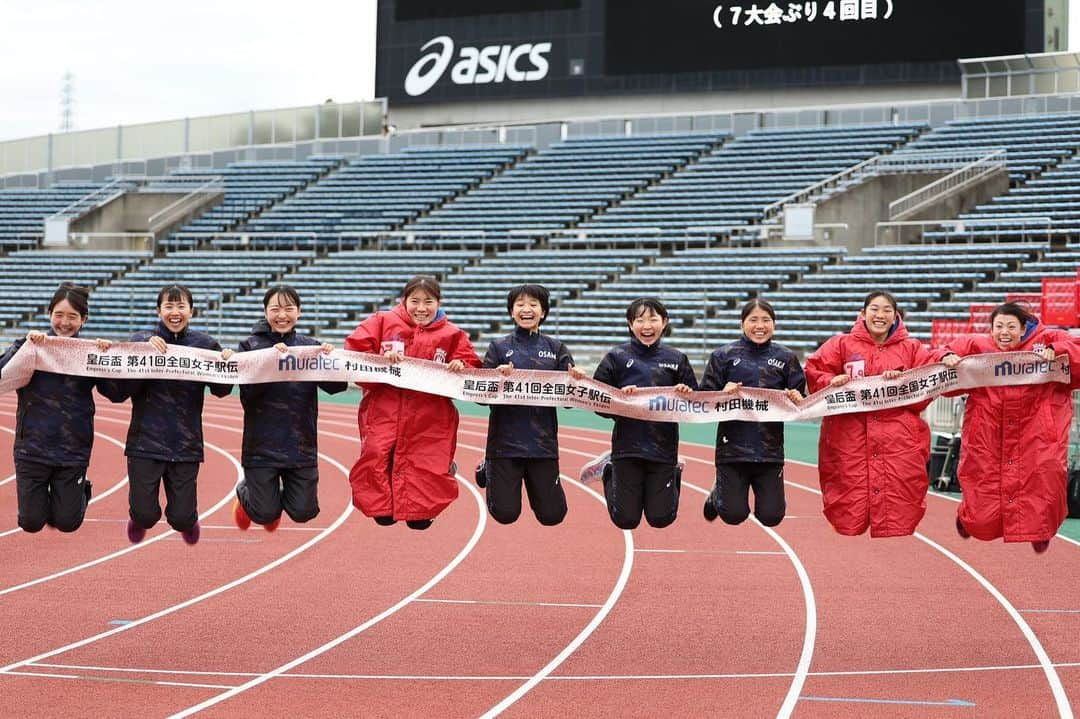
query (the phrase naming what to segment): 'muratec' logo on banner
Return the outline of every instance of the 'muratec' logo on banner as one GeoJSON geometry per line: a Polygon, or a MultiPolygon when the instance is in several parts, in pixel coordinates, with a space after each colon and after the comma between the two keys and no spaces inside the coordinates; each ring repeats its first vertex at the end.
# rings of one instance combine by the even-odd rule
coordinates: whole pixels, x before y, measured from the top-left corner
{"type": "MultiPolygon", "coordinates": [[[[459,85],[536,81],[547,77],[549,65],[546,55],[553,45],[549,42],[516,45],[492,45],[481,48],[468,46],[461,47],[458,61],[451,70],[451,81],[459,85]],[[527,56],[528,64],[523,63],[527,56]]],[[[441,79],[453,59],[454,43],[450,36],[436,36],[422,46],[421,53],[437,47],[420,57],[407,74],[404,87],[407,94],[414,97],[422,95],[428,91],[441,79]]]]}

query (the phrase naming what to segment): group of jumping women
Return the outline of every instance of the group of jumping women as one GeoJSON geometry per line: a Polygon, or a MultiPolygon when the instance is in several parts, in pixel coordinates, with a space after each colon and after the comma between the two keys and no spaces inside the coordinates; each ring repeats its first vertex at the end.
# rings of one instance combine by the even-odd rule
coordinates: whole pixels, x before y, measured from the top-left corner
{"type": "MultiPolygon", "coordinates": [[[[19,526],[30,533],[48,526],[70,533],[81,525],[92,490],[86,475],[93,441],[94,389],[113,402],[133,403],[126,445],[129,488],[128,539],[137,544],[160,519],[159,488],[164,484],[166,521],[191,545],[200,539],[195,483],[203,457],[202,410],[207,387],[217,398],[231,394],[231,385],[175,380],[98,379],[37,371],[19,391],[14,449],[19,526]]],[[[671,387],[674,392],[717,391],[737,396],[744,387],[782,390],[796,404],[810,393],[868,375],[895,381],[903,371],[938,362],[954,368],[965,356],[1004,351],[1031,351],[1048,360],[1067,355],[1075,378],[1080,378],[1080,339],[1043,325],[1020,306],[1006,302],[992,311],[990,334],[965,336],[934,351],[908,335],[894,297],[881,291],[868,294],[851,331],[830,338],[801,365],[794,352],[773,341],[777,314],[765,299],[751,299],[741,309],[742,338],[712,352],[700,384],[686,355],[667,344],[669,313],[657,298],[636,298],[625,311],[630,340],[612,349],[600,361],[593,378],[628,394],[647,387],[671,387]]],[[[1066,469],[1073,387],[1062,383],[968,389],[958,476],[963,493],[955,524],[960,536],[1029,543],[1043,553],[1067,514],[1066,469]]],[[[411,529],[424,530],[458,495],[454,458],[459,417],[451,399],[383,384],[363,384],[358,417],[361,452],[349,475],[354,506],[381,526],[403,521],[411,529]]],[[[824,418],[819,439],[819,472],[825,516],[839,534],[884,537],[912,535],[926,511],[930,434],[920,414],[927,403],[824,418]]],[[[515,326],[512,333],[491,343],[481,360],[466,334],[440,310],[441,290],[436,278],[420,274],[406,283],[396,307],[367,316],[345,341],[344,349],[379,354],[396,363],[407,357],[440,362],[451,372],[483,366],[507,374],[516,370],[564,371],[577,380],[585,376],[564,343],[540,331],[551,301],[544,286],[526,283],[509,290],[506,308],[515,326]]],[[[235,524],[244,531],[254,523],[274,532],[283,513],[299,523],[318,515],[317,391],[344,392],[346,383],[278,382],[240,386],[244,418],[241,479],[232,508],[235,524]]],[[[493,519],[512,524],[521,514],[523,484],[538,522],[559,525],[568,511],[560,475],[557,415],[553,408],[518,405],[491,406],[485,460],[476,473],[493,519]]],[[[679,424],[614,416],[610,460],[601,473],[611,522],[620,528],[669,526],[677,517],[680,491],[679,424]]],[[[719,422],[715,453],[716,481],[702,511],[706,520],[738,525],[750,516],[749,489],[754,489],[754,515],[763,525],[776,526],[785,516],[783,422],[719,422]]],[[[131,336],[165,354],[174,345],[232,353],[208,335],[189,328],[195,309],[191,290],[175,283],[158,292],[156,328],[131,336]]],[[[302,301],[295,288],[276,284],[263,295],[264,316],[235,352],[272,348],[281,353],[321,342],[296,332],[302,301]]],[[[50,337],[78,337],[89,316],[89,291],[65,282],[49,302],[50,332],[30,331],[0,358],[1,370],[24,342],[47,343],[50,337]]],[[[112,342],[98,339],[97,350],[108,353],[112,342]]]]}

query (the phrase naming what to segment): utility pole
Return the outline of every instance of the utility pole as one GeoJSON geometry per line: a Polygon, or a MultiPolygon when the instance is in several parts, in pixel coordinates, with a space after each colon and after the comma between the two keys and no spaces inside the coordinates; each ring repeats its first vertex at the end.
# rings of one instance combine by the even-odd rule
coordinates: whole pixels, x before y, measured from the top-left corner
{"type": "Polygon", "coordinates": [[[63,76],[63,82],[60,95],[60,131],[66,133],[74,130],[74,75],[68,70],[63,76]]]}

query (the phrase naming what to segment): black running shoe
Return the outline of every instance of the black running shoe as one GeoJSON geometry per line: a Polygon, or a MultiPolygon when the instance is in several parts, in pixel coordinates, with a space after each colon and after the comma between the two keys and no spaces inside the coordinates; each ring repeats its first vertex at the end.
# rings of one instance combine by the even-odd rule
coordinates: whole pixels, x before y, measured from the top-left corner
{"type": "Polygon", "coordinates": [[[391,516],[377,516],[373,518],[376,523],[381,526],[391,526],[395,524],[396,520],[391,516]]]}
{"type": "Polygon", "coordinates": [[[718,516],[718,513],[710,497],[705,500],[703,511],[704,518],[711,523],[716,520],[718,516]]]}
{"type": "Polygon", "coordinates": [[[429,519],[424,519],[422,520],[406,520],[406,524],[410,529],[422,531],[428,529],[433,524],[433,520],[429,519]]]}

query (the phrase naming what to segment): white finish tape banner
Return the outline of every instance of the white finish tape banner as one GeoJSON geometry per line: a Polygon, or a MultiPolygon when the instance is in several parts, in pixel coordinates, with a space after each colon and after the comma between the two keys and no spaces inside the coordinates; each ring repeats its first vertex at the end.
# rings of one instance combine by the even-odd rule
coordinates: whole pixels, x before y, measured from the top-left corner
{"type": "Polygon", "coordinates": [[[640,389],[631,395],[591,379],[574,380],[565,372],[516,370],[506,376],[494,370],[468,369],[455,374],[436,362],[408,358],[394,365],[382,356],[338,350],[326,355],[317,347],[296,347],[283,354],[273,349],[234,354],[227,362],[216,352],[172,345],[162,354],[147,343],[117,343],[103,353],[89,340],[48,337],[40,346],[27,341],[0,373],[0,393],[13,391],[28,383],[34,370],[111,379],[162,379],[234,384],[251,384],[286,381],[339,381],[389,384],[400,388],[479,403],[569,407],[644,420],[695,423],[737,420],[754,421],[795,421],[842,414],[894,408],[921,402],[943,394],[977,387],[1071,382],[1068,357],[1047,361],[1030,352],[984,354],[966,358],[953,370],[939,363],[907,371],[894,381],[875,376],[854,379],[842,387],[824,389],[795,405],[782,391],[744,388],[732,394],[713,392],[676,393],[669,388],[640,389]]]}

